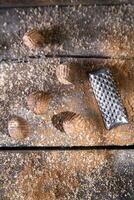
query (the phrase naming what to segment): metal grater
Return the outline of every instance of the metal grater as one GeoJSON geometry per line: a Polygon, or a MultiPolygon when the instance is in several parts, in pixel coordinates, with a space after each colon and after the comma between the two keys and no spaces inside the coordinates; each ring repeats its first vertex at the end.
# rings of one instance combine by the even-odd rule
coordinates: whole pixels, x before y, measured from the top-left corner
{"type": "Polygon", "coordinates": [[[92,88],[96,99],[102,113],[103,121],[104,119],[105,127],[108,129],[110,129],[119,125],[120,125],[128,123],[128,119],[126,111],[122,103],[121,97],[120,96],[117,90],[116,85],[112,77],[112,74],[110,70],[102,68],[98,70],[89,74],[89,79],[91,83],[92,88]]]}

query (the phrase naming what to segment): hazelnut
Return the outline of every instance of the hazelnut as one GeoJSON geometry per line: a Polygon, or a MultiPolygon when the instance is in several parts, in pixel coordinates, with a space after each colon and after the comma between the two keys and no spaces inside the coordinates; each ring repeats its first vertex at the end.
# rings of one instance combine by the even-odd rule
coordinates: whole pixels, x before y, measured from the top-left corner
{"type": "Polygon", "coordinates": [[[11,118],[8,122],[8,128],[9,134],[12,138],[20,140],[25,138],[29,136],[30,134],[30,128],[26,120],[21,117],[17,116],[15,116],[11,118]]]}
{"type": "Polygon", "coordinates": [[[38,115],[42,115],[43,114],[47,111],[50,98],[50,95],[48,93],[41,91],[37,91],[39,92],[35,92],[31,94],[27,97],[27,104],[29,109],[33,112],[38,115]]]}
{"type": "Polygon", "coordinates": [[[80,68],[78,66],[71,64],[64,63],[64,64],[59,65],[56,70],[56,75],[60,83],[61,82],[63,84],[67,84],[67,85],[75,83],[75,82],[80,80],[80,68]]]}
{"type": "Polygon", "coordinates": [[[43,46],[44,42],[44,38],[43,36],[38,30],[34,29],[33,30],[26,32],[23,37],[23,41],[25,45],[31,49],[33,49],[38,48],[43,46]]]}

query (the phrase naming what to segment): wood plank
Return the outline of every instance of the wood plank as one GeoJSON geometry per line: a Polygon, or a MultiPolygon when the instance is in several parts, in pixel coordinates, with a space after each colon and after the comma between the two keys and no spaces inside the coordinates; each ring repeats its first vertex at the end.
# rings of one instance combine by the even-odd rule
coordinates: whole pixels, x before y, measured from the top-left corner
{"type": "Polygon", "coordinates": [[[116,199],[120,200],[123,199],[132,200],[134,195],[134,190],[133,192],[134,184],[134,153],[133,149],[128,151],[83,151],[75,152],[77,151],[65,152],[61,151],[53,152],[9,153],[0,152],[1,162],[2,160],[0,169],[1,175],[0,195],[1,199],[20,200],[26,199],[29,200],[41,200],[72,199],[76,200],[81,199],[87,200],[94,199],[99,199],[103,200],[108,199],[116,199]]]}
{"type": "Polygon", "coordinates": [[[132,58],[134,54],[134,27],[133,23],[134,19],[134,6],[130,5],[126,5],[122,6],[101,6],[61,7],[28,8],[22,9],[0,9],[0,27],[1,31],[0,40],[1,47],[0,48],[0,59],[22,59],[29,56],[33,56],[56,55],[65,55],[93,56],[123,57],[132,58]],[[22,38],[25,32],[33,28],[35,27],[42,31],[46,35],[46,43],[43,48],[34,50],[29,50],[22,42],[22,38]]]}
{"type": "Polygon", "coordinates": [[[25,0],[21,1],[15,0],[0,0],[0,7],[23,7],[38,6],[55,5],[80,5],[78,4],[87,5],[93,5],[97,4],[98,5],[112,5],[110,4],[114,5],[129,4],[131,3],[132,4],[134,3],[133,0],[113,0],[111,3],[111,0],[100,0],[102,1],[98,0],[72,0],[74,1],[70,0],[25,0]]]}
{"type": "MultiPolygon", "coordinates": [[[[1,146],[10,145],[19,146],[17,145],[48,146],[79,146],[114,145],[125,145],[134,144],[134,91],[133,87],[134,83],[134,60],[100,59],[73,59],[45,58],[41,59],[30,59],[26,62],[0,62],[0,117],[1,121],[0,128],[0,142],[1,146]],[[102,118],[88,81],[87,72],[100,67],[101,66],[110,68],[117,83],[124,104],[127,110],[129,118],[129,125],[120,126],[109,131],[105,130],[102,118]],[[90,130],[78,134],[77,132],[66,133],[59,130],[55,127],[55,124],[52,119],[55,115],[65,111],[79,113],[84,116],[95,122],[96,130],[94,133],[90,130]],[[53,98],[50,102],[48,111],[42,116],[37,116],[28,110],[26,103],[26,96],[33,91],[37,91],[39,90],[49,91],[53,98]],[[12,115],[19,115],[27,120],[32,128],[32,135],[21,142],[12,139],[9,136],[7,129],[7,123],[12,115]],[[63,62],[67,62],[77,66],[84,71],[85,74],[80,83],[74,81],[74,85],[67,86],[60,83],[55,74],[56,67],[63,62]]],[[[56,118],[57,122],[58,124],[58,118],[56,118]]]]}

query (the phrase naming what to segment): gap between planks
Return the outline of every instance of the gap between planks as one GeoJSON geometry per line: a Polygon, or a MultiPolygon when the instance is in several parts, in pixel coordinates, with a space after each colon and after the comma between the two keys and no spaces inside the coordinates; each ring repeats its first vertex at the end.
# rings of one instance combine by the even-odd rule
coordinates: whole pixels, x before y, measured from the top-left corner
{"type": "Polygon", "coordinates": [[[66,147],[58,146],[52,146],[54,147],[50,146],[47,147],[43,146],[20,146],[12,147],[6,146],[0,147],[0,151],[14,151],[12,152],[21,151],[19,152],[24,151],[79,151],[83,150],[81,151],[94,150],[130,150],[134,149],[134,145],[123,146],[115,145],[110,145],[106,146],[64,146],[66,147]]]}
{"type": "Polygon", "coordinates": [[[134,1],[132,0],[126,0],[118,2],[115,0],[111,2],[111,0],[101,0],[103,1],[97,0],[73,0],[75,1],[69,0],[64,1],[62,0],[38,0],[30,1],[24,0],[23,2],[14,0],[0,0],[0,8],[19,8],[27,7],[48,6],[57,6],[55,5],[62,6],[77,6],[81,4],[81,5],[86,6],[95,6],[93,5],[100,6],[112,6],[117,5],[115,6],[122,5],[127,5],[129,4],[134,5],[134,1]]]}
{"type": "Polygon", "coordinates": [[[3,62],[10,62],[21,63],[25,63],[29,62],[29,60],[39,59],[48,58],[53,58],[51,59],[58,58],[66,58],[64,59],[68,58],[81,59],[100,59],[109,60],[107,59],[114,60],[129,60],[127,61],[132,60],[133,62],[134,58],[134,57],[112,57],[108,56],[92,55],[44,55],[44,57],[40,56],[30,56],[26,58],[28,59],[24,58],[25,59],[21,58],[17,59],[16,58],[12,59],[6,59],[2,58],[0,61],[0,63],[3,62]]]}

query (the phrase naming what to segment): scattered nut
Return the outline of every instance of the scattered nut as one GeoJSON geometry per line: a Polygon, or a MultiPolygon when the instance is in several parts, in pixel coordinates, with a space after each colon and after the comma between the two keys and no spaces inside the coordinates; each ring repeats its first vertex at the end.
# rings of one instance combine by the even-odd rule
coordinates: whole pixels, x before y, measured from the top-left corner
{"type": "Polygon", "coordinates": [[[65,119],[66,121],[66,117],[67,119],[69,115],[69,117],[75,115],[75,113],[67,111],[64,112],[61,112],[57,114],[53,115],[52,120],[51,118],[52,122],[52,123],[56,129],[62,131],[60,132],[64,132],[63,123],[65,119]]]}
{"type": "Polygon", "coordinates": [[[24,36],[23,37],[23,41],[25,45],[31,49],[33,49],[38,48],[43,46],[44,42],[44,38],[43,36],[38,30],[34,29],[33,30],[26,32],[24,36]]]}
{"type": "Polygon", "coordinates": [[[81,132],[88,133],[95,133],[96,127],[96,126],[95,122],[91,119],[90,120],[87,118],[73,112],[67,111],[54,115],[52,118],[52,122],[55,128],[56,128],[62,132],[65,132],[69,134],[75,133],[76,134],[83,133],[81,132]]]}
{"type": "Polygon", "coordinates": [[[30,134],[30,128],[26,120],[21,117],[17,116],[15,116],[11,118],[8,123],[8,127],[9,135],[13,138],[17,140],[20,140],[25,138],[29,136],[30,134]]]}
{"type": "Polygon", "coordinates": [[[29,109],[33,112],[38,115],[42,115],[43,114],[47,111],[50,98],[50,95],[47,93],[42,91],[38,91],[38,92],[33,93],[28,96],[27,99],[27,104],[29,109]]]}
{"type": "Polygon", "coordinates": [[[67,114],[65,119],[64,117],[63,127],[65,132],[70,134],[73,133],[79,133],[86,132],[86,133],[90,132],[90,133],[94,131],[96,128],[96,127],[91,119],[89,120],[85,117],[84,117],[79,114],[73,113],[69,114],[68,112],[68,116],[67,114]]]}
{"type": "Polygon", "coordinates": [[[66,63],[59,65],[56,70],[56,75],[60,83],[61,82],[63,84],[69,84],[67,85],[71,84],[75,83],[75,82],[80,80],[80,68],[78,66],[66,63]]]}

